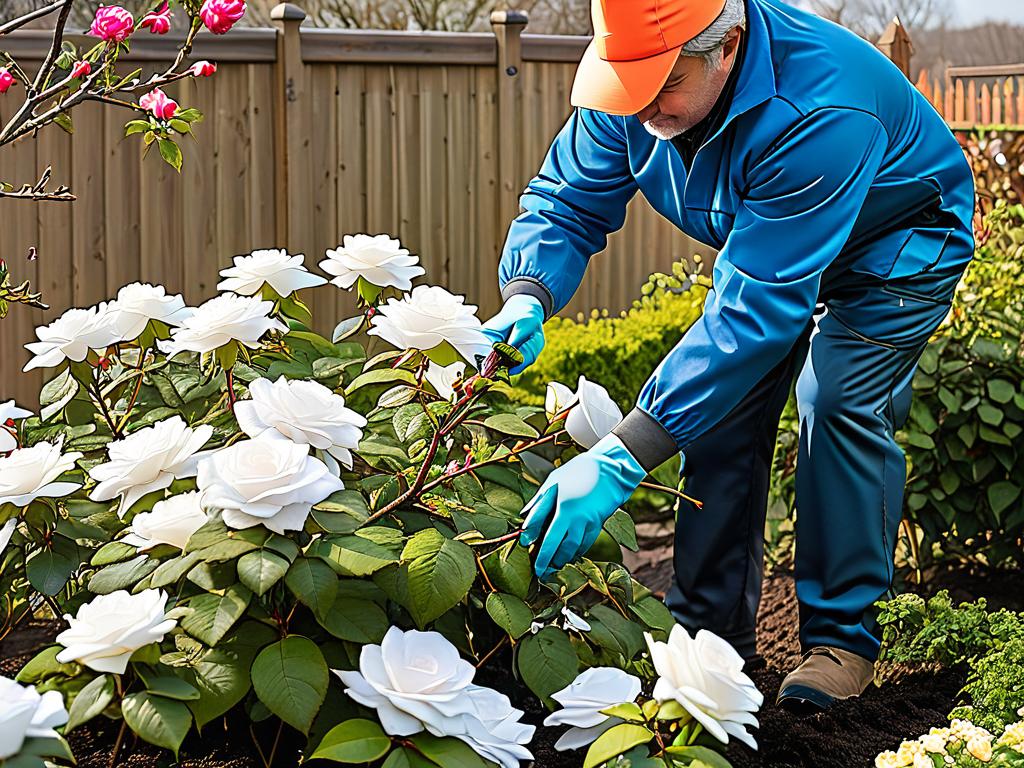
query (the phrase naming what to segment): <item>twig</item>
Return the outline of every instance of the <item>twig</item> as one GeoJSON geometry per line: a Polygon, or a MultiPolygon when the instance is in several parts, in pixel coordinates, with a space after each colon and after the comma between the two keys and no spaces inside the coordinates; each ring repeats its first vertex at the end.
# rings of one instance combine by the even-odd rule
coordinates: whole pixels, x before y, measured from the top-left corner
{"type": "Polygon", "coordinates": [[[108,768],[113,768],[117,763],[117,757],[128,725],[122,716],[122,721],[112,752],[108,764],[108,768]]]}
{"type": "Polygon", "coordinates": [[[57,0],[47,6],[37,9],[0,26],[0,36],[6,35],[30,22],[47,15],[58,9],[64,4],[65,0],[57,0]]]}
{"type": "Polygon", "coordinates": [[[564,431],[559,431],[532,443],[528,443],[507,453],[497,457],[484,460],[467,466],[449,474],[444,475],[431,481],[425,485],[422,491],[425,492],[454,477],[471,472],[479,468],[484,466],[501,462],[511,456],[514,456],[543,444],[557,439],[564,431]]]}
{"type": "Polygon", "coordinates": [[[122,419],[118,425],[118,433],[122,432],[126,425],[140,391],[144,375],[142,371],[147,351],[147,349],[141,349],[137,369],[140,373],[137,377],[136,383],[125,413],[122,419]]]}
{"type": "Polygon", "coordinates": [[[703,509],[703,502],[693,498],[673,488],[656,483],[642,481],[639,486],[675,495],[694,504],[699,509],[703,509]]]}
{"type": "Polygon", "coordinates": [[[509,636],[504,634],[497,644],[481,658],[479,662],[474,666],[478,669],[481,668],[486,661],[504,645],[507,640],[508,642],[509,636]]]}

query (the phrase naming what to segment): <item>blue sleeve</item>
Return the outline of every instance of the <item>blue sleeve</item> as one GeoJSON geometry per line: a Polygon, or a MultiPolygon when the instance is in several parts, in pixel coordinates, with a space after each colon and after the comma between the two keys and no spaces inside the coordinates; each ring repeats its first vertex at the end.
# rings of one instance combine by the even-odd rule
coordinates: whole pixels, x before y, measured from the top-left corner
{"type": "Polygon", "coordinates": [[[750,167],[732,229],[714,264],[712,283],[702,315],[658,366],[639,394],[637,408],[626,417],[646,424],[648,434],[640,441],[635,429],[615,429],[631,449],[638,443],[658,444],[648,439],[653,425],[669,453],[647,458],[652,466],[684,447],[717,424],[769,370],[787,354],[813,315],[823,271],[833,262],[845,244],[886,151],[887,139],[883,124],[870,113],[844,108],[828,108],[809,113],[779,136],[750,167]]]}
{"type": "Polygon", "coordinates": [[[546,319],[565,306],[580,284],[590,257],[606,247],[607,235],[621,228],[625,217],[626,206],[638,188],[629,166],[623,118],[576,107],[553,141],[538,173],[529,183],[519,202],[524,211],[513,220],[508,231],[499,267],[499,282],[504,300],[516,293],[531,293],[542,301],[546,319]]]}

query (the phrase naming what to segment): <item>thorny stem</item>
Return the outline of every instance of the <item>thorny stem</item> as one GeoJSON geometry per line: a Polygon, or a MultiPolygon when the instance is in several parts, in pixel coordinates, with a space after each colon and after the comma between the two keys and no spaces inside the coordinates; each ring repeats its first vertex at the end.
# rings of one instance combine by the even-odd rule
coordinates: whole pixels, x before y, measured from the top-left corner
{"type": "Polygon", "coordinates": [[[517,529],[502,536],[490,539],[465,542],[471,546],[477,546],[495,544],[499,544],[519,537],[523,529],[517,529]]]}
{"type": "Polygon", "coordinates": [[[510,457],[534,448],[558,438],[565,431],[559,431],[534,442],[523,445],[513,449],[510,452],[497,457],[484,460],[467,466],[449,474],[442,476],[431,481],[425,485],[422,491],[425,492],[450,479],[459,475],[471,472],[483,466],[500,462],[510,457]]]}
{"type": "Polygon", "coordinates": [[[236,400],[234,392],[233,369],[228,367],[225,372],[227,387],[227,391],[230,408],[233,414],[236,400]]]}

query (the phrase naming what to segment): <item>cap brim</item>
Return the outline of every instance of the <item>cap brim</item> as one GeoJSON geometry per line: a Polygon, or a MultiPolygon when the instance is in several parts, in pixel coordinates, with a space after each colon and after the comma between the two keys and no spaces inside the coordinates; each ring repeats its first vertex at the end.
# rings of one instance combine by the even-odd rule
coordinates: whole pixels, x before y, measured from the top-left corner
{"type": "Polygon", "coordinates": [[[599,56],[595,43],[592,39],[578,66],[572,88],[570,102],[573,106],[588,108],[614,115],[633,115],[651,103],[664,85],[678,58],[679,47],[642,59],[627,61],[606,61],[599,56]]]}

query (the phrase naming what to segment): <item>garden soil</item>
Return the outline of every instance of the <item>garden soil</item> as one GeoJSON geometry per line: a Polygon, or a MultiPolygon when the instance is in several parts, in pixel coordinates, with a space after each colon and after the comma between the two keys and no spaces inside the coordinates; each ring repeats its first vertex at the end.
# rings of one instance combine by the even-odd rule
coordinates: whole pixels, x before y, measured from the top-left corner
{"type": "MultiPolygon", "coordinates": [[[[791,574],[778,571],[765,579],[759,622],[759,649],[767,665],[750,673],[765,697],[756,737],[760,747],[756,753],[741,745],[732,745],[727,753],[735,768],[816,768],[832,765],[871,768],[875,755],[944,723],[964,680],[963,670],[898,670],[891,681],[878,688],[872,686],[861,698],[838,704],[826,713],[801,719],[775,708],[774,701],[781,680],[799,658],[797,603],[791,574]]],[[[210,723],[200,739],[193,734],[183,745],[180,762],[175,763],[168,753],[138,740],[128,732],[115,762],[111,759],[119,728],[113,721],[100,719],[72,732],[68,737],[80,768],[161,768],[172,766],[187,768],[260,768],[264,765],[249,736],[249,724],[243,721],[210,723]]],[[[907,588],[927,594],[946,587],[956,601],[987,597],[992,608],[1024,609],[1024,598],[1019,591],[1021,573],[945,570],[927,574],[924,586],[907,588]]],[[[57,622],[34,622],[0,642],[0,674],[11,677],[40,648],[51,642],[60,628],[57,622]]],[[[524,720],[539,725],[547,712],[519,681],[502,672],[509,667],[509,657],[497,657],[478,674],[478,682],[493,685],[509,695],[525,711],[524,720]]],[[[552,746],[562,729],[539,729],[531,747],[536,759],[533,768],[581,768],[583,754],[555,752],[552,746]]],[[[671,560],[650,558],[638,565],[636,576],[661,596],[671,577],[671,560]]],[[[272,765],[287,768],[298,764],[298,735],[286,728],[272,765]]],[[[261,726],[255,727],[265,752],[269,752],[273,734],[261,726]]]]}

